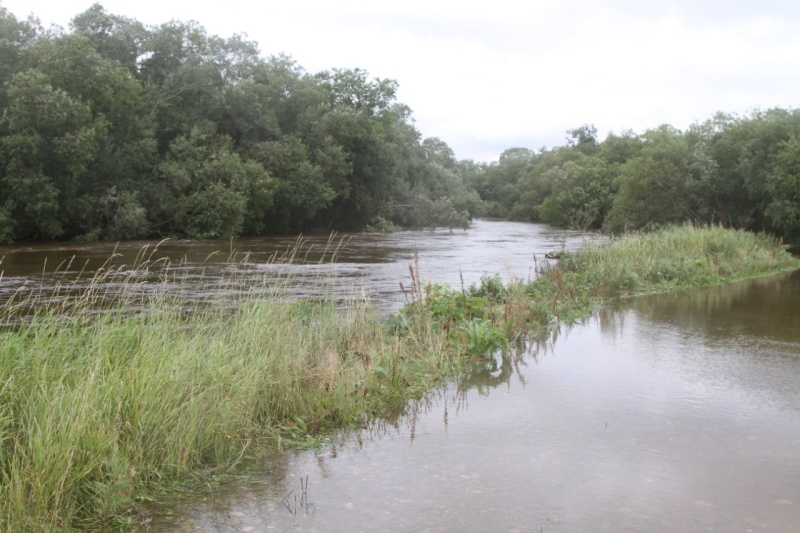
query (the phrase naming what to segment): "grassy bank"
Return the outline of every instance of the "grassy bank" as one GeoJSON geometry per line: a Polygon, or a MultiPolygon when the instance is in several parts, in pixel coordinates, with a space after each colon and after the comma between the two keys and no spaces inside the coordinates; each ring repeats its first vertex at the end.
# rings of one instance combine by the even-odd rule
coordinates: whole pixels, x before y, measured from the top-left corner
{"type": "Polygon", "coordinates": [[[568,322],[587,314],[595,307],[616,298],[716,285],[800,268],[800,261],[787,253],[782,243],[772,237],[716,227],[697,228],[688,224],[651,233],[633,234],[600,245],[560,254],[558,261],[548,261],[537,266],[538,276],[532,281],[513,281],[504,285],[498,276],[485,276],[478,285],[463,290],[444,286],[427,286],[421,299],[425,304],[407,305],[401,313],[389,319],[389,324],[400,333],[410,324],[445,329],[457,344],[475,353],[508,347],[508,341],[541,333],[557,322],[568,322]]]}
{"type": "MultiPolygon", "coordinates": [[[[0,332],[0,531],[37,531],[120,527],[134,519],[137,502],[147,498],[153,487],[213,468],[224,469],[263,446],[314,445],[316,436],[339,427],[358,427],[371,417],[380,416],[471,364],[479,364],[485,354],[549,327],[555,319],[568,320],[588,312],[592,307],[619,296],[708,285],[800,267],[774,239],[717,228],[681,227],[653,234],[628,237],[603,246],[563,255],[559,261],[541,264],[538,279],[502,284],[497,277],[487,277],[477,286],[455,289],[423,283],[413,266],[404,287],[409,302],[403,310],[384,321],[365,303],[354,302],[346,311],[329,304],[285,303],[267,299],[194,307],[188,313],[184,303],[153,294],[142,300],[121,299],[110,312],[96,313],[91,305],[43,309],[17,327],[0,332]],[[120,310],[135,308],[133,315],[120,310]]],[[[3,322],[11,320],[19,306],[5,306],[3,322]]]]}
{"type": "Polygon", "coordinates": [[[259,446],[313,445],[313,436],[338,427],[361,425],[367,415],[380,414],[431,385],[453,362],[442,334],[402,340],[387,335],[378,317],[363,306],[340,312],[334,306],[261,302],[245,304],[235,311],[198,308],[187,314],[177,302],[156,301],[133,316],[110,312],[95,317],[42,315],[23,327],[0,335],[0,531],[37,531],[67,528],[94,529],[128,523],[137,500],[147,498],[154,484],[179,479],[203,469],[228,467],[259,446]]]}

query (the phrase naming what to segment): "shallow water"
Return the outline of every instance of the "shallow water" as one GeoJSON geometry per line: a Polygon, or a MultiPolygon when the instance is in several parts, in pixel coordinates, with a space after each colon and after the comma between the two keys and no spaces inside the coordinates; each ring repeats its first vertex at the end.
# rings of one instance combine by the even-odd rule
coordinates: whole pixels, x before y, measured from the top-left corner
{"type": "MultiPolygon", "coordinates": [[[[604,310],[577,326],[563,327],[550,344],[499,360],[434,393],[395,420],[383,422],[357,435],[339,436],[318,450],[270,455],[238,481],[173,502],[153,505],[149,531],[796,531],[800,514],[800,273],[787,276],[675,295],[638,298],[604,310]]],[[[477,282],[484,272],[529,279],[547,251],[584,246],[588,237],[539,225],[477,221],[469,231],[406,232],[389,235],[304,235],[300,255],[287,263],[278,257],[297,246],[297,237],[208,242],[37,245],[0,248],[0,303],[13,295],[50,294],[59,286],[58,298],[67,298],[91,284],[93,273],[115,253],[109,275],[101,280],[113,297],[115,286],[134,274],[142,291],[168,289],[193,302],[258,291],[274,283],[298,298],[334,298],[343,302],[362,293],[387,313],[403,304],[398,282],[407,283],[416,248],[422,279],[459,285],[477,282]]]]}
{"type": "Polygon", "coordinates": [[[395,310],[405,302],[398,283],[409,284],[409,268],[418,252],[420,276],[425,281],[450,283],[454,288],[478,282],[482,274],[492,274],[529,280],[535,275],[537,261],[546,261],[544,254],[550,251],[576,248],[599,237],[537,224],[476,220],[468,231],[410,231],[387,234],[346,233],[342,234],[316,233],[302,236],[249,238],[230,241],[132,241],[121,243],[77,243],[22,245],[0,248],[0,304],[9,298],[30,299],[34,296],[48,303],[73,297],[93,284],[112,297],[120,290],[135,290],[145,293],[163,290],[180,296],[191,303],[229,296],[262,292],[270,298],[276,290],[289,297],[301,299],[325,298],[345,302],[353,298],[367,298],[386,313],[395,310]]]}
{"type": "Polygon", "coordinates": [[[280,453],[264,460],[258,475],[173,504],[155,506],[150,531],[565,531],[795,531],[800,521],[800,272],[790,275],[687,293],[637,298],[603,310],[581,324],[562,328],[548,345],[533,347],[527,353],[498,359],[498,370],[485,368],[433,394],[402,417],[312,451],[280,453]]]}

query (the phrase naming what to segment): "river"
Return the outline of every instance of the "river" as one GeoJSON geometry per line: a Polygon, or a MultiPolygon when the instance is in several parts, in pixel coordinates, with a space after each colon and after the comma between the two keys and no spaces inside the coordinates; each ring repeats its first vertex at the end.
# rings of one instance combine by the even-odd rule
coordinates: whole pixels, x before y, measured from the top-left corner
{"type": "Polygon", "coordinates": [[[796,531],[800,516],[800,275],[796,274],[684,293],[636,298],[600,312],[573,327],[562,327],[550,342],[502,361],[500,370],[469,376],[429,396],[403,416],[356,435],[341,437],[318,449],[271,455],[239,482],[221,485],[211,492],[184,498],[176,505],[157,505],[150,531],[343,531],[431,532],[720,531],[796,531]]]}
{"type": "MultiPolygon", "coordinates": [[[[800,517],[800,271],[792,274],[702,290],[629,299],[599,311],[579,324],[561,326],[548,341],[498,359],[497,370],[476,371],[434,391],[395,419],[378,422],[360,433],[337,435],[317,449],[268,454],[236,480],[151,506],[152,520],[143,531],[255,532],[260,531],[470,532],[679,531],[796,531],[800,517]]],[[[347,236],[358,251],[340,253],[341,267],[325,266],[314,257],[297,267],[315,272],[335,270],[351,282],[371,282],[370,295],[384,310],[403,303],[396,284],[406,278],[417,247],[422,278],[455,284],[475,282],[486,271],[521,277],[532,276],[534,253],[540,261],[546,251],[583,245],[585,237],[534,225],[479,221],[468,233],[430,232],[374,236],[347,236]]],[[[205,262],[205,276],[240,268],[231,262],[207,260],[211,248],[229,249],[230,243],[204,243],[206,249],[191,257],[192,243],[164,244],[177,247],[172,260],[195,272],[205,262]]],[[[258,247],[263,240],[239,240],[232,245],[251,254],[246,272],[272,269],[264,258],[294,241],[273,239],[273,252],[258,247]]],[[[5,279],[18,287],[41,283],[41,252],[33,247],[39,266],[26,274],[20,269],[5,279]]],[[[4,265],[25,263],[23,254],[6,253],[4,265]]],[[[317,248],[324,247],[326,236],[310,236],[317,248]]],[[[225,283],[213,283],[212,292],[230,290],[225,283]]],[[[210,294],[207,286],[194,292],[198,298],[210,294]]],[[[108,255],[109,249],[97,252],[96,262],[108,255]]],[[[65,257],[77,252],[65,245],[65,257]]]]}
{"type": "Polygon", "coordinates": [[[98,287],[101,294],[113,296],[118,290],[161,291],[178,294],[188,302],[202,302],[234,295],[257,296],[260,291],[271,297],[277,285],[283,296],[300,299],[333,299],[343,304],[352,299],[366,296],[385,314],[397,309],[405,302],[398,283],[409,281],[409,267],[418,253],[420,274],[425,281],[448,283],[455,287],[477,283],[484,274],[498,274],[505,278],[529,279],[535,275],[537,261],[542,262],[546,252],[577,248],[600,238],[595,235],[556,229],[549,226],[497,221],[475,220],[469,230],[406,231],[388,234],[349,233],[312,233],[300,236],[247,238],[228,241],[131,241],[120,243],[48,243],[0,247],[0,304],[12,297],[21,300],[53,302],[74,297],[92,286],[98,287]]]}

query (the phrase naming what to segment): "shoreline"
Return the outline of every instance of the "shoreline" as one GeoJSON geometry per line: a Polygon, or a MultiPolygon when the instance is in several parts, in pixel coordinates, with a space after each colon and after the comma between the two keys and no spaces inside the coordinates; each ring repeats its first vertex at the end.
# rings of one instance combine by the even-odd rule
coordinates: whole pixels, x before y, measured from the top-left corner
{"type": "Polygon", "coordinates": [[[407,306],[384,322],[366,303],[342,311],[329,303],[242,302],[234,311],[207,306],[192,313],[175,313],[179,301],[153,297],[138,314],[91,315],[91,295],[65,315],[62,309],[38,312],[29,325],[0,334],[0,527],[5,531],[126,528],[140,520],[141,503],[151,500],[153,492],[190,477],[200,478],[229,470],[243,458],[267,447],[312,446],[339,428],[358,428],[424,394],[471,365],[486,363],[488,354],[508,349],[513,341],[544,333],[556,322],[569,322],[614,299],[655,292],[670,292],[771,275],[800,268],[800,263],[771,238],[732,230],[683,226],[650,234],[641,234],[563,254],[557,262],[543,265],[536,280],[505,283],[490,275],[463,291],[424,282],[412,267],[407,306]]]}

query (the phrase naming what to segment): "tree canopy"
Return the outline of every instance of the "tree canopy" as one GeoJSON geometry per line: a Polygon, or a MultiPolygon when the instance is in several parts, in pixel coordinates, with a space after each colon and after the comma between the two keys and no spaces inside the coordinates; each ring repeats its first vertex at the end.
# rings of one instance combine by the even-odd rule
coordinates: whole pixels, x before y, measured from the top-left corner
{"type": "Polygon", "coordinates": [[[781,109],[757,110],[741,117],[720,113],[704,122],[694,124],[684,132],[665,124],[637,135],[629,131],[619,135],[610,133],[602,143],[596,139],[596,129],[590,125],[569,130],[566,146],[537,152],[519,148],[506,151],[495,164],[486,165],[479,174],[468,179],[493,215],[518,220],[538,221],[576,229],[601,229],[612,233],[651,228],[687,221],[775,233],[794,243],[800,242],[800,111],[781,109]]]}
{"type": "Polygon", "coordinates": [[[224,38],[210,35],[198,23],[173,21],[153,27],[108,12],[97,3],[73,19],[69,30],[44,30],[32,21],[19,21],[3,7],[0,14],[0,241],[55,239],[126,239],[150,237],[227,238],[237,235],[294,232],[315,227],[350,229],[404,225],[461,227],[478,213],[479,200],[446,160],[451,151],[442,140],[424,140],[414,126],[410,110],[396,99],[397,82],[372,77],[363,69],[334,69],[311,75],[286,55],[263,56],[255,43],[240,35],[224,38]]]}
{"type": "Polygon", "coordinates": [[[621,232],[687,221],[772,232],[800,244],[800,111],[783,109],[755,110],[743,117],[721,113],[681,131],[667,124],[640,133],[610,133],[603,141],[590,123],[566,131],[565,145],[547,150],[511,146],[491,164],[457,159],[445,140],[423,137],[416,128],[410,108],[397,100],[397,81],[372,77],[364,69],[336,69],[309,74],[288,55],[263,55],[256,44],[240,34],[226,38],[210,35],[198,23],[174,21],[154,26],[111,14],[98,3],[73,18],[69,30],[44,30],[34,18],[22,22],[0,6],[0,244],[23,240],[66,239],[88,240],[175,237],[225,239],[241,235],[299,232],[310,228],[388,230],[399,227],[466,227],[475,215],[548,223],[563,227],[621,232]]]}

